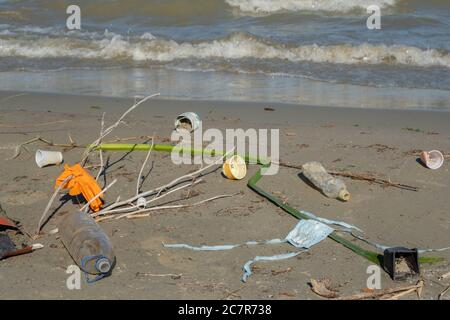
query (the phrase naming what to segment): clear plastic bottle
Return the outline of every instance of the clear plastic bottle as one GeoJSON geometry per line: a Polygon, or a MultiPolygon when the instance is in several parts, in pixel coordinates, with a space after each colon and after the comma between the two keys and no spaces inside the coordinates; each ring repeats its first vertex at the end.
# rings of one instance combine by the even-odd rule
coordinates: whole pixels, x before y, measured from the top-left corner
{"type": "Polygon", "coordinates": [[[115,262],[115,255],[109,238],[96,222],[89,214],[78,211],[66,215],[61,222],[58,227],[61,240],[68,251],[74,260],[81,269],[87,273],[94,275],[106,275],[110,274],[115,262]]]}
{"type": "Polygon", "coordinates": [[[350,201],[350,194],[347,189],[343,181],[335,178],[328,173],[322,165],[318,162],[310,162],[303,165],[303,173],[306,178],[313,184],[323,192],[327,197],[332,198],[339,199],[345,201],[350,201]]]}

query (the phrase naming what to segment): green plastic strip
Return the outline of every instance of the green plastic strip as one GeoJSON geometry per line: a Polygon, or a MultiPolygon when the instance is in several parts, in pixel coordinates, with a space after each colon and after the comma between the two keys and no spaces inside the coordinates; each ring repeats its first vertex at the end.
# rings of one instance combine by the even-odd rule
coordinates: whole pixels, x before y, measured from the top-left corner
{"type": "MultiPolygon", "coordinates": [[[[246,155],[242,157],[247,161],[260,165],[259,169],[248,181],[248,187],[277,206],[298,219],[309,219],[302,212],[290,206],[286,203],[256,185],[262,178],[262,172],[270,167],[270,161],[266,159],[246,155]]],[[[383,255],[376,252],[361,247],[349,240],[341,236],[335,231],[328,236],[328,237],[344,246],[357,254],[378,265],[383,266],[383,255]]],[[[166,152],[189,152],[193,155],[223,156],[225,153],[221,151],[202,149],[197,149],[186,147],[181,147],[163,144],[154,144],[152,150],[166,152]]],[[[148,144],[102,144],[96,148],[96,150],[111,151],[147,151],[152,147],[148,144]]],[[[426,257],[422,256],[418,258],[420,263],[437,263],[445,259],[438,257],[426,257]]]]}

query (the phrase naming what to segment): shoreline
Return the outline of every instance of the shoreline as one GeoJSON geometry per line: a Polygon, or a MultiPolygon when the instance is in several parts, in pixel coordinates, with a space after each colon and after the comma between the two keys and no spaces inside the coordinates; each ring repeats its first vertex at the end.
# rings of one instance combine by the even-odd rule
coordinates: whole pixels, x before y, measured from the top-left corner
{"type": "MultiPolygon", "coordinates": [[[[293,102],[259,101],[226,100],[214,99],[196,99],[165,97],[161,95],[151,100],[169,104],[172,103],[177,104],[188,103],[193,104],[197,103],[203,105],[217,104],[220,106],[234,107],[239,104],[243,104],[249,107],[255,107],[261,105],[272,105],[284,108],[291,108],[327,110],[355,111],[380,112],[390,112],[395,113],[399,112],[426,113],[436,113],[445,114],[450,112],[450,108],[435,109],[409,108],[369,107],[336,106],[330,105],[313,105],[293,102]]],[[[8,100],[26,96],[31,96],[65,98],[63,97],[74,98],[90,99],[98,101],[106,101],[110,100],[121,101],[128,103],[136,98],[141,100],[146,95],[136,95],[135,97],[121,96],[107,96],[95,94],[64,93],[21,90],[6,90],[0,89],[0,112],[4,104],[8,100]]],[[[148,96],[159,92],[156,91],[148,93],[148,96]]],[[[407,89],[411,91],[416,89],[407,89]]],[[[61,110],[65,110],[63,106],[61,110]]],[[[439,90],[445,92],[445,90],[439,90]]]]}
{"type": "Polygon", "coordinates": [[[90,95],[108,97],[129,97],[140,96],[153,92],[160,92],[162,96],[174,100],[228,101],[235,102],[280,102],[305,105],[362,108],[424,110],[450,110],[450,91],[435,89],[422,89],[366,86],[351,84],[327,82],[298,77],[273,76],[260,74],[237,74],[222,72],[204,72],[196,71],[188,72],[173,70],[155,69],[150,71],[138,68],[126,70],[118,69],[94,70],[79,70],[73,69],[50,72],[41,71],[35,72],[1,72],[3,82],[2,89],[6,91],[22,91],[22,87],[30,92],[73,94],[80,95],[90,95]]]}

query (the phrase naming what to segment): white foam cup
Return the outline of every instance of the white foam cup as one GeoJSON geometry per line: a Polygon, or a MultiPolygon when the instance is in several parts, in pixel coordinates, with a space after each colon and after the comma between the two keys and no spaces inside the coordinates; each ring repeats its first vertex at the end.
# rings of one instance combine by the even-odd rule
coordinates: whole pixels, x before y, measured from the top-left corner
{"type": "Polygon", "coordinates": [[[49,165],[56,165],[61,164],[63,160],[63,156],[61,152],[54,151],[38,150],[36,152],[35,159],[38,166],[38,167],[42,168],[49,165]]]}

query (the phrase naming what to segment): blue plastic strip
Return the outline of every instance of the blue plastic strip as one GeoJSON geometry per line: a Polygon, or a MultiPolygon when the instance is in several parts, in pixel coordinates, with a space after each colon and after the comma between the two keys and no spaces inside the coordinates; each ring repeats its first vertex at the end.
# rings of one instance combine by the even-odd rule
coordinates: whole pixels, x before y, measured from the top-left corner
{"type": "Polygon", "coordinates": [[[246,282],[249,277],[250,277],[252,273],[251,269],[251,265],[256,262],[261,261],[275,261],[288,259],[296,256],[305,251],[301,251],[297,252],[294,252],[290,253],[271,256],[258,256],[244,264],[243,269],[244,272],[242,278],[242,282],[246,282]]]}

